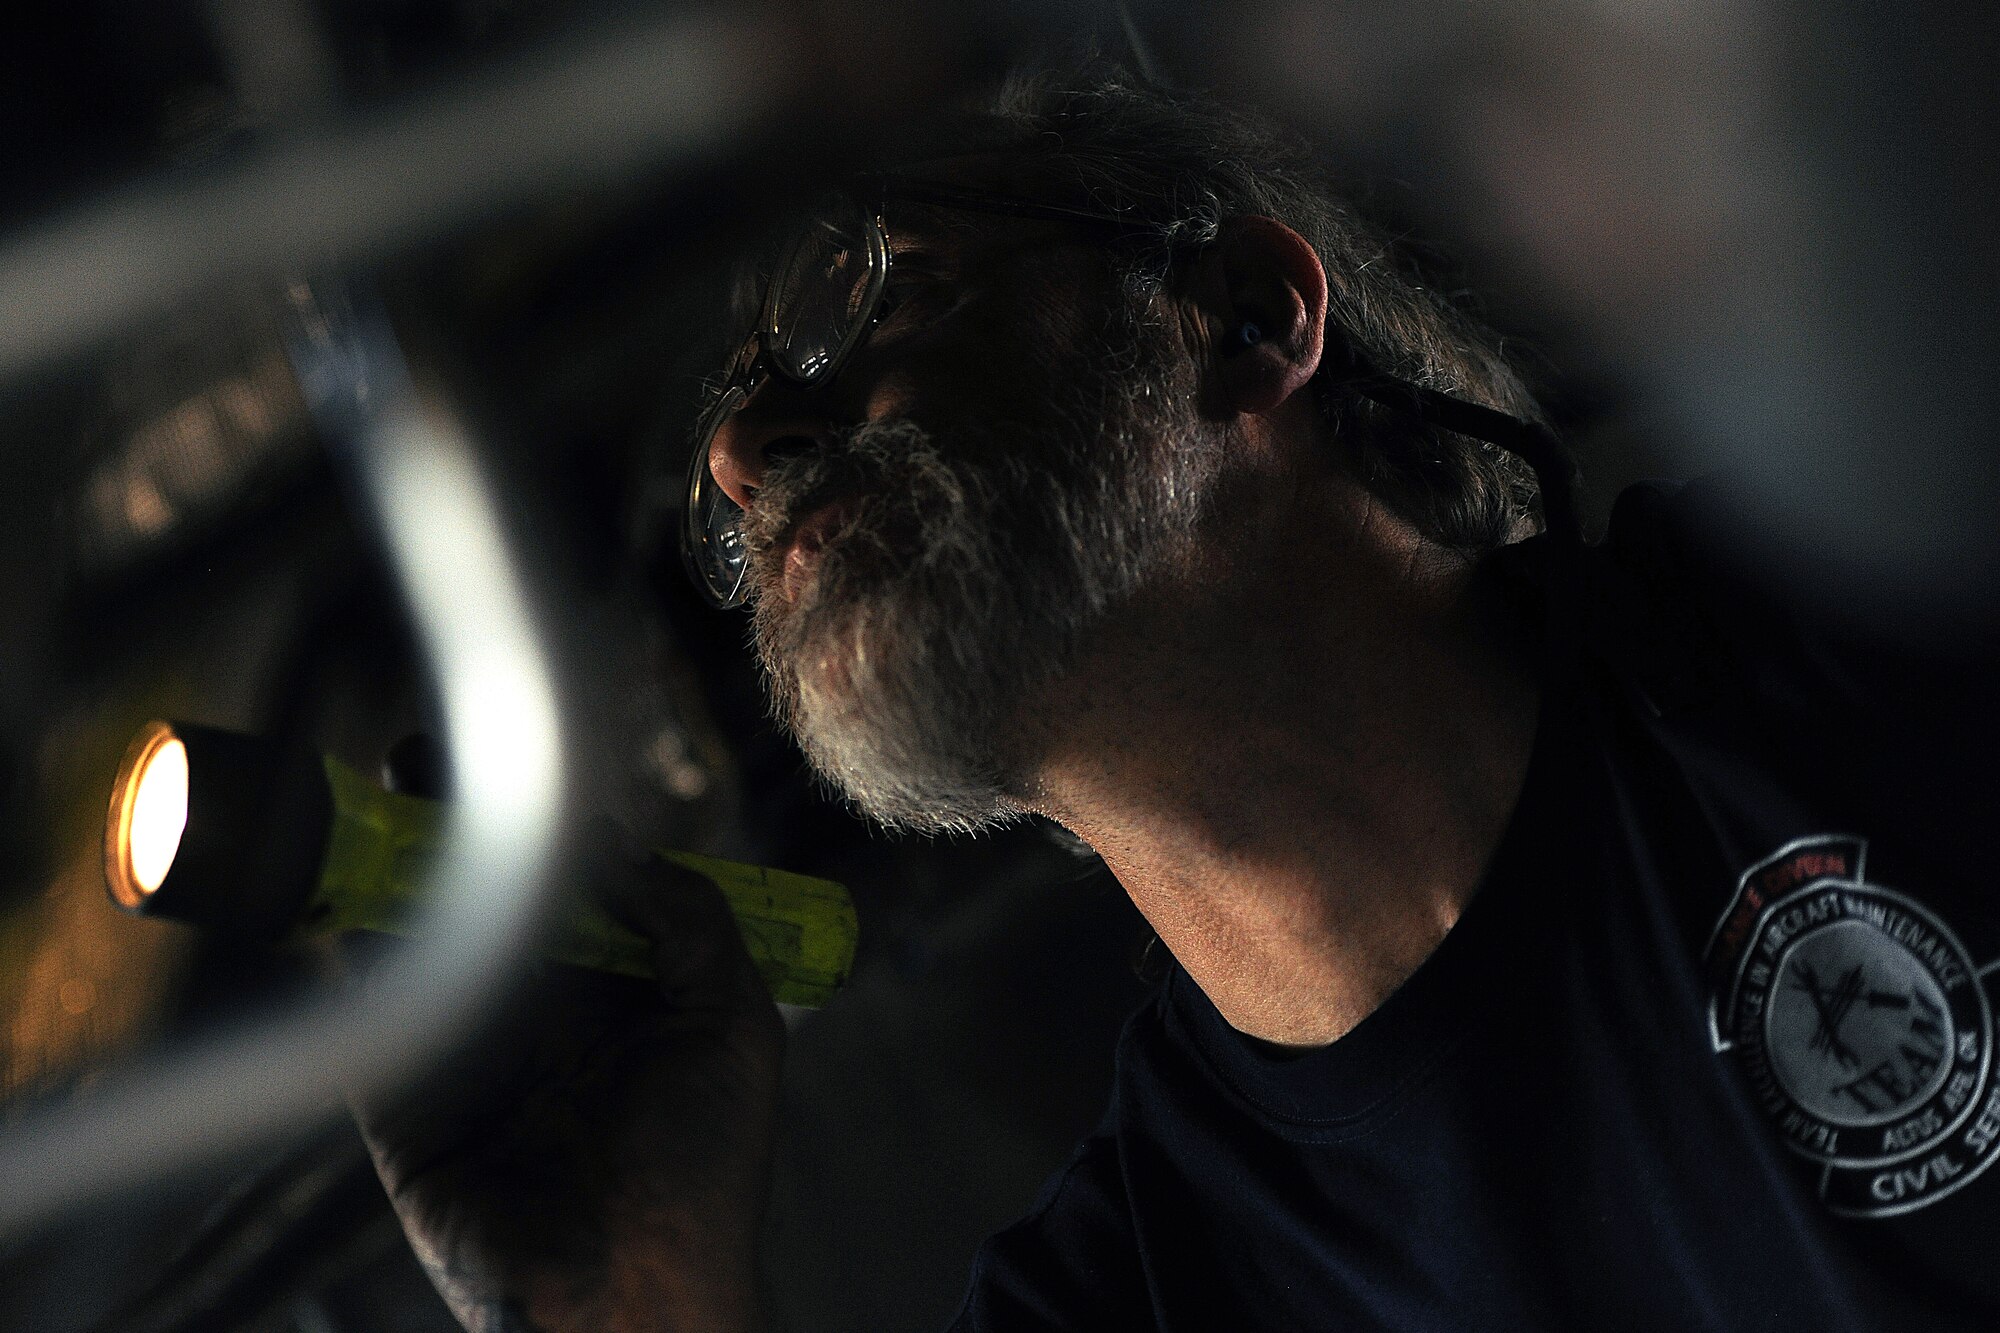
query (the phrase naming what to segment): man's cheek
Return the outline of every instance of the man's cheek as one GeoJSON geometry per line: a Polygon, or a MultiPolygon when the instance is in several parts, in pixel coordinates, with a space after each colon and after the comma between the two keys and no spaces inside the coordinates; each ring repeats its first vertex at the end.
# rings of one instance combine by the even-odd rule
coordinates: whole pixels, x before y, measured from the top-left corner
{"type": "Polygon", "coordinates": [[[1015,304],[986,303],[976,318],[967,318],[942,331],[908,362],[908,374],[884,377],[878,391],[893,396],[902,411],[923,425],[957,416],[989,417],[997,412],[1010,417],[1022,415],[1025,398],[1036,402],[1049,396],[1049,376],[1064,358],[1059,333],[1015,304]]]}
{"type": "Polygon", "coordinates": [[[865,421],[883,421],[905,418],[911,414],[913,403],[913,386],[911,374],[907,371],[879,376],[870,387],[863,409],[865,421]]]}

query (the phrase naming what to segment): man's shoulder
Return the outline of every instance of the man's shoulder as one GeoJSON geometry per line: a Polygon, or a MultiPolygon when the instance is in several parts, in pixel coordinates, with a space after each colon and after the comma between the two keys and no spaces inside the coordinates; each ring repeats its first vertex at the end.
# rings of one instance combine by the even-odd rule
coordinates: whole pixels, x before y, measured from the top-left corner
{"type": "Polygon", "coordinates": [[[1603,541],[1588,553],[1586,589],[1594,611],[1606,611],[1606,601],[1621,602],[1686,638],[1689,651],[1721,654],[1740,676],[1768,676],[1790,670],[1810,675],[1840,675],[1843,688],[1866,690],[1902,672],[1950,673],[1968,665],[1989,666],[2000,660],[1989,604],[1969,605],[1948,625],[1923,627],[1873,613],[1863,598],[1842,598],[1841,583],[1771,535],[1773,523],[1741,485],[1722,474],[1685,482],[1642,482],[1626,488],[1614,503],[1603,541]]]}
{"type": "Polygon", "coordinates": [[[1956,809],[1971,795],[1997,789],[1983,758],[2000,739],[2000,698],[1990,686],[2000,655],[1986,630],[1927,637],[1863,614],[1843,614],[1824,588],[1807,587],[1797,568],[1759,544],[1756,508],[1722,478],[1694,482],[1641,484],[1620,494],[1603,541],[1586,552],[1579,582],[1584,649],[1670,729],[1683,719],[1709,733],[1760,741],[1781,763],[1879,798],[1885,786],[1917,783],[1956,809]]]}
{"type": "Polygon", "coordinates": [[[1121,1143],[1122,1108],[1129,1104],[1128,1067],[1161,1030],[1160,997],[1157,993],[1130,1018],[1117,1044],[1118,1073],[1109,1105],[1097,1129],[1077,1146],[1066,1163],[1048,1179],[1025,1216],[987,1237],[976,1253],[962,1310],[951,1327],[954,1333],[1033,1327],[1053,1331],[1121,1327],[1147,1305],[1146,1288],[1125,1183],[1121,1143]]]}
{"type": "Polygon", "coordinates": [[[1729,512],[1729,498],[1710,483],[1644,482],[1626,488],[1615,501],[1603,538],[1580,553],[1572,579],[1553,579],[1553,595],[1576,598],[1572,622],[1580,650],[1642,700],[1650,711],[1675,713],[1746,700],[1743,696],[1795,638],[1795,627],[1781,600],[1746,575],[1735,536],[1741,517],[1729,512]]]}
{"type": "Polygon", "coordinates": [[[1788,601],[1778,580],[1760,576],[1754,540],[1755,519],[1740,502],[1739,494],[1718,478],[1694,481],[1646,481],[1627,486],[1615,499],[1603,538],[1585,557],[1596,579],[1595,590],[1648,600],[1659,612],[1698,608],[1711,617],[1742,604],[1757,603],[1759,613],[1779,613],[1788,601]]]}

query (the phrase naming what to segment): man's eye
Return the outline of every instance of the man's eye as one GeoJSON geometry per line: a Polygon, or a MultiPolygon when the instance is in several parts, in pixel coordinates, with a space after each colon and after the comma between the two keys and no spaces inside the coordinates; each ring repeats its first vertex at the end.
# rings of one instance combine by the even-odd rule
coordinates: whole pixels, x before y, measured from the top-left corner
{"type": "Polygon", "coordinates": [[[884,324],[896,316],[896,312],[923,294],[911,278],[903,278],[898,282],[889,282],[882,289],[882,302],[876,306],[876,324],[884,324]]]}
{"type": "Polygon", "coordinates": [[[897,252],[887,277],[877,317],[878,322],[889,319],[898,309],[911,308],[928,311],[940,304],[941,295],[950,285],[947,275],[937,258],[922,250],[914,248],[897,252]]]}
{"type": "Polygon", "coordinates": [[[885,284],[877,313],[878,321],[887,320],[905,305],[921,302],[932,284],[926,275],[914,272],[898,272],[891,275],[885,284]]]}

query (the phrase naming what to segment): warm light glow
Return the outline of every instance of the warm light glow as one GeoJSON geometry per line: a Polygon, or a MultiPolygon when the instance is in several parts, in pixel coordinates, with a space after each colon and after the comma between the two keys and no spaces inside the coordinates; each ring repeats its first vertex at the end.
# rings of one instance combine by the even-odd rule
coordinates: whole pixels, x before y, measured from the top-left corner
{"type": "Polygon", "coordinates": [[[150,894],[161,885],[176,856],[187,820],[189,783],[187,753],[184,743],[175,737],[154,749],[138,775],[127,837],[127,852],[134,882],[140,892],[150,894]]]}
{"type": "Polygon", "coordinates": [[[190,796],[190,760],[186,744],[169,723],[154,720],[141,729],[127,749],[112,788],[104,846],[105,879],[114,901],[129,910],[144,911],[147,900],[163,885],[181,849],[188,820],[190,796]]]}

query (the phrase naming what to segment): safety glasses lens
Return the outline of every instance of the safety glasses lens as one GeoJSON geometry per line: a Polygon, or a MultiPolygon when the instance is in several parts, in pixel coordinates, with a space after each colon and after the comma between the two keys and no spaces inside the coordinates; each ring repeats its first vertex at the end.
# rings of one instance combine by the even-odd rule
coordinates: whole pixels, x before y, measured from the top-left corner
{"type": "Polygon", "coordinates": [[[730,387],[705,413],[695,433],[695,449],[690,460],[682,530],[684,562],[697,587],[711,603],[723,609],[740,604],[747,594],[747,549],[741,527],[743,511],[716,483],[709,466],[710,445],[722,422],[742,407],[749,394],[741,385],[730,387]]]}
{"type": "Polygon", "coordinates": [[[812,384],[830,372],[861,332],[887,260],[872,217],[851,200],[841,198],[822,203],[815,220],[788,252],[774,278],[765,325],[766,351],[776,369],[800,383],[812,384]]]}
{"type": "Polygon", "coordinates": [[[851,199],[839,196],[822,202],[809,225],[783,256],[769,290],[760,333],[746,344],[731,375],[733,383],[713,401],[698,425],[688,475],[682,534],[683,557],[691,579],[714,606],[728,608],[747,600],[748,553],[742,532],[743,512],[717,484],[709,467],[710,446],[723,423],[744,406],[762,372],[754,367],[759,355],[770,368],[801,385],[813,385],[833,372],[865,331],[887,273],[887,241],[873,215],[851,199]]]}

